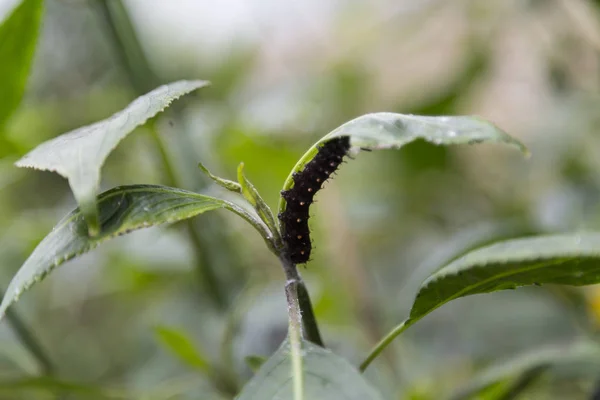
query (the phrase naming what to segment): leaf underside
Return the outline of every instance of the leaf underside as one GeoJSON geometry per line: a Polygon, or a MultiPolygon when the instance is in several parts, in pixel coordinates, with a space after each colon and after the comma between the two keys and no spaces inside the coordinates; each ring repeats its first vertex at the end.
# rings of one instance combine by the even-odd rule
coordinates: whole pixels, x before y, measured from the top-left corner
{"type": "MultiPolygon", "coordinates": [[[[371,150],[386,149],[398,149],[407,144],[418,139],[422,139],[440,145],[471,144],[491,142],[508,144],[519,149],[525,154],[529,154],[525,146],[519,141],[489,122],[474,116],[443,116],[437,117],[409,115],[383,112],[363,115],[340,126],[322,138],[306,152],[291,171],[283,186],[283,190],[288,190],[293,184],[293,174],[302,170],[307,163],[315,157],[319,145],[335,137],[344,136],[349,136],[353,148],[359,148],[371,150]]],[[[280,198],[278,212],[283,212],[286,203],[284,199],[280,198]]]]}
{"type": "MultiPolygon", "coordinates": [[[[302,346],[304,378],[304,399],[335,400],[377,400],[381,399],[380,395],[370,386],[354,367],[345,360],[328,350],[304,340],[302,346]]],[[[262,366],[257,373],[245,387],[237,398],[239,400],[260,400],[293,399],[293,384],[289,342],[286,340],[275,354],[270,357],[262,366]]]]}
{"type": "Polygon", "coordinates": [[[19,167],[26,167],[56,172],[67,179],[79,206],[83,212],[92,234],[97,234],[99,230],[98,211],[96,203],[96,196],[100,180],[100,170],[107,157],[118,144],[122,140],[132,131],[163,110],[174,100],[189,92],[207,85],[207,81],[180,81],[161,86],[146,94],[137,98],[124,109],[108,118],[90,125],[79,128],[43,143],[27,154],[15,164],[19,167]]]}

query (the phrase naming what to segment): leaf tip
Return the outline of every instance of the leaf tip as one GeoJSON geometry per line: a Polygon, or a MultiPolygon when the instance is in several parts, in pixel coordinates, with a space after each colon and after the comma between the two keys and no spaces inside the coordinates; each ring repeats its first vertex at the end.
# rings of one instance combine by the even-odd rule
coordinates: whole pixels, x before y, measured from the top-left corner
{"type": "Polygon", "coordinates": [[[240,184],[240,185],[244,186],[245,177],[244,172],[244,162],[240,162],[237,169],[238,180],[240,184]]]}
{"type": "Polygon", "coordinates": [[[208,169],[206,167],[202,162],[199,162],[197,167],[204,173],[208,175],[210,174],[208,169]]]}

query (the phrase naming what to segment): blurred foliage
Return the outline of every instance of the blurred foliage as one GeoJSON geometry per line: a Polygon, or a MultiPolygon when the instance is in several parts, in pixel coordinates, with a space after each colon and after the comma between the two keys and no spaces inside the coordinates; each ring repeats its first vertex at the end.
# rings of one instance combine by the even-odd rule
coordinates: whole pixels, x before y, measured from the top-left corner
{"type": "Polygon", "coordinates": [[[0,149],[5,149],[0,152],[0,157],[7,155],[10,142],[5,141],[4,132],[6,123],[18,106],[23,96],[37,40],[39,27],[42,17],[42,0],[27,0],[16,6],[0,25],[0,59],[4,60],[0,67],[0,91],[2,95],[0,103],[0,149]]]}
{"type": "MultiPolygon", "coordinates": [[[[213,85],[187,100],[176,113],[167,114],[155,123],[186,189],[201,187],[206,195],[218,190],[195,168],[199,161],[216,174],[234,180],[238,163],[271,207],[275,207],[286,175],[310,144],[339,124],[364,113],[383,110],[424,114],[478,114],[524,141],[534,154],[530,160],[496,146],[446,148],[415,141],[398,152],[362,153],[346,164],[318,196],[311,222],[315,241],[314,260],[303,271],[327,345],[357,364],[369,348],[406,313],[422,279],[441,265],[476,246],[502,238],[541,233],[600,229],[600,142],[600,3],[589,0],[520,1],[516,0],[403,1],[278,4],[272,7],[239,0],[218,7],[210,2],[183,2],[177,5],[157,0],[124,2],[158,83],[184,79],[208,79],[213,85]]],[[[217,273],[226,286],[227,308],[214,308],[196,282],[196,249],[184,225],[153,229],[126,236],[62,267],[15,307],[55,364],[55,377],[35,378],[40,367],[7,323],[0,324],[0,399],[103,398],[170,399],[231,399],[210,375],[188,365],[156,339],[155,327],[174,327],[212,364],[217,360],[242,382],[253,376],[248,364],[274,353],[285,335],[287,322],[280,266],[246,223],[223,213],[222,222],[199,217],[197,222],[222,231],[240,265],[219,264],[217,273]],[[251,301],[236,296],[248,285],[259,288],[251,301]]],[[[17,158],[46,139],[111,115],[137,96],[95,4],[90,1],[46,0],[43,23],[24,100],[8,121],[0,140],[0,273],[4,288],[35,246],[75,203],[65,181],[51,174],[21,171],[11,165],[17,158]]],[[[545,344],[565,343],[596,335],[600,320],[600,290],[543,287],[464,298],[432,313],[393,345],[365,374],[388,398],[437,399],[463,386],[493,362],[545,344]]],[[[107,160],[102,187],[139,183],[168,184],[163,158],[150,134],[144,130],[127,138],[107,160]]],[[[568,366],[540,376],[523,394],[532,399],[587,399],[599,378],[583,366],[568,366]]]]}

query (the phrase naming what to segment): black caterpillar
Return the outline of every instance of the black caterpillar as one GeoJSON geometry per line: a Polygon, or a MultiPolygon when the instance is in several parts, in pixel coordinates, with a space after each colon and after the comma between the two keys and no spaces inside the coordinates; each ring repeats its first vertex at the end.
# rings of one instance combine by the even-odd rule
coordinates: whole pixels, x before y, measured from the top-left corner
{"type": "Polygon", "coordinates": [[[309,214],[309,208],[313,201],[315,194],[319,191],[323,184],[338,167],[350,149],[350,136],[342,136],[331,139],[320,146],[316,155],[311,161],[306,164],[301,172],[293,174],[294,187],[280,192],[286,203],[286,210],[278,215],[282,230],[282,237],[291,261],[296,264],[306,263],[309,259],[311,251],[310,233],[308,224],[309,214]]]}

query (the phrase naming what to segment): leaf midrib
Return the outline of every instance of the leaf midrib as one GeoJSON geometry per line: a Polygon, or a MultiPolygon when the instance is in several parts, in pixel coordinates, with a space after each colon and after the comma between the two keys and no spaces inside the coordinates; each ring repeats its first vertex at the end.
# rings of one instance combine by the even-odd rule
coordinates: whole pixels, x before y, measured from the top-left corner
{"type": "MultiPolygon", "coordinates": [[[[436,306],[426,310],[426,311],[416,318],[419,319],[445,304],[460,297],[471,290],[488,283],[494,280],[516,275],[523,272],[529,272],[545,266],[551,266],[574,260],[577,257],[570,257],[561,259],[554,262],[547,263],[540,259],[539,262],[527,268],[520,269],[516,271],[508,272],[491,277],[472,285],[470,285],[457,292],[446,300],[440,303],[436,306]]],[[[479,268],[486,267],[486,264],[476,266],[475,268],[479,268]]],[[[449,278],[449,276],[444,276],[440,278],[449,278]]],[[[456,272],[453,277],[459,276],[456,272]]],[[[431,284],[435,284],[435,281],[430,283],[431,284]]],[[[411,315],[410,319],[415,318],[411,315]]],[[[427,287],[423,288],[427,290],[427,287]]]]}

